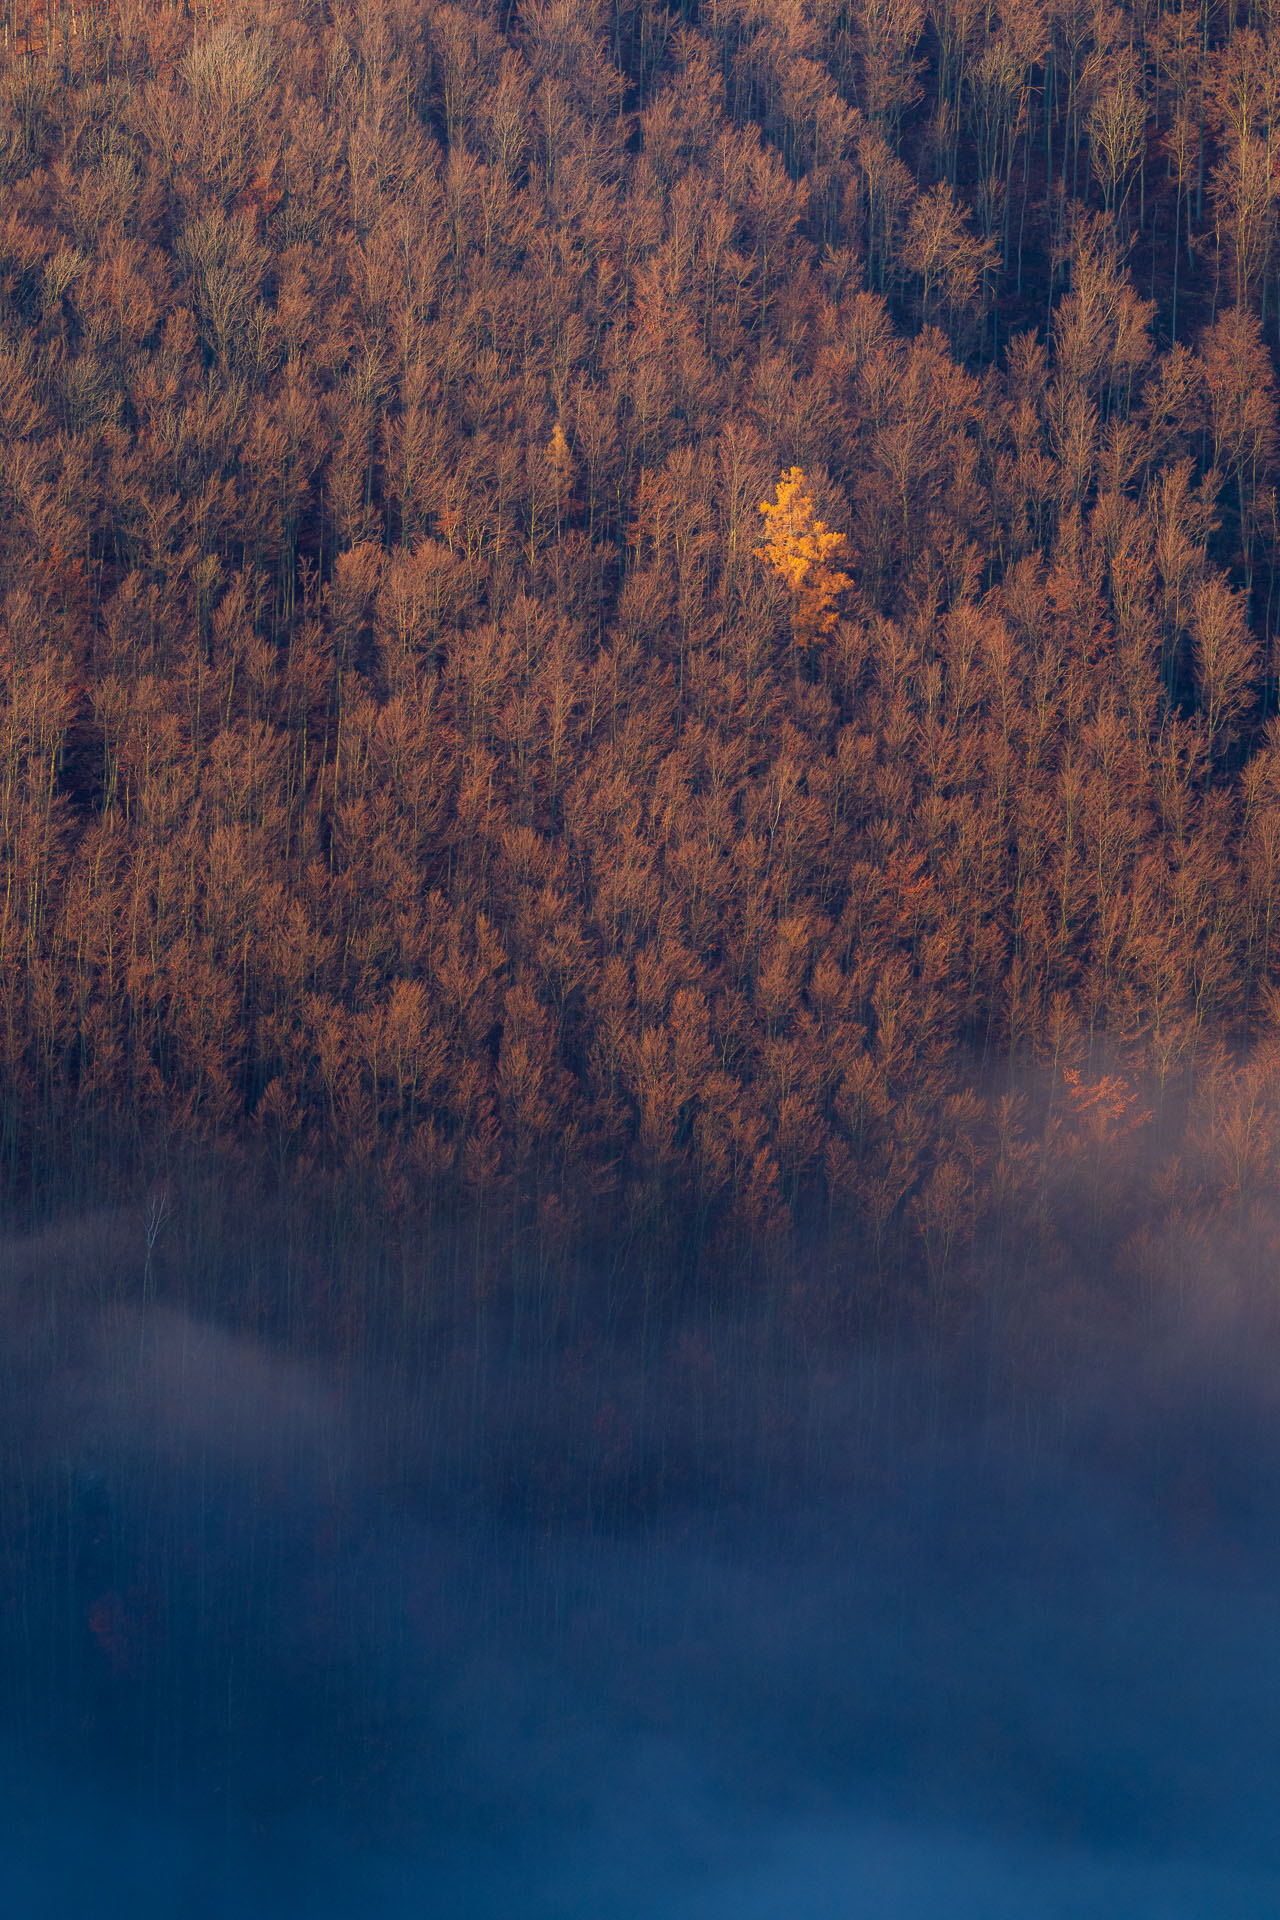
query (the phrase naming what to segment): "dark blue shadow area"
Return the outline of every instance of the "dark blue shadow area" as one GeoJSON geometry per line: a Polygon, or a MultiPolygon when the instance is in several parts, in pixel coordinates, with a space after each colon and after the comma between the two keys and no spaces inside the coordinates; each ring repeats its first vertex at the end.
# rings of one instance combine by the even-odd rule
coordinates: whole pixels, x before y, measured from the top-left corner
{"type": "Polygon", "coordinates": [[[984,1390],[904,1348],[804,1357],[770,1325],[674,1323],[646,1344],[423,1341],[412,1359],[328,1365],[155,1308],[146,1315],[84,1306],[69,1334],[11,1337],[0,1439],[1,1912],[18,1916],[217,1920],[360,1914],[584,1920],[1046,1915],[1257,1916],[1280,1906],[1279,1422],[1265,1340],[1140,1342],[1027,1382],[988,1366],[984,1390]]]}

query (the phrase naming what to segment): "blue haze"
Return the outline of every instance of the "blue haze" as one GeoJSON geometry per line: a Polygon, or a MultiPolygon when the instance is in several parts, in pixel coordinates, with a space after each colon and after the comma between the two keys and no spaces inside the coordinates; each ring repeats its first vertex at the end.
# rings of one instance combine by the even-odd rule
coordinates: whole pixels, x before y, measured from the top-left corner
{"type": "Polygon", "coordinates": [[[1269,1306],[1209,1280],[1175,1316],[1093,1335],[1023,1310],[1014,1335],[963,1335],[839,1347],[766,1314],[687,1311],[640,1335],[443,1326],[366,1359],[310,1356],[163,1304],[147,1310],[63,1287],[55,1326],[42,1297],[39,1256],[11,1284],[0,1439],[3,1836],[0,1911],[19,1920],[224,1920],[441,1915],[441,1920],[1002,1920],[1002,1916],[1257,1916],[1280,1911],[1280,1379],[1269,1306]]]}

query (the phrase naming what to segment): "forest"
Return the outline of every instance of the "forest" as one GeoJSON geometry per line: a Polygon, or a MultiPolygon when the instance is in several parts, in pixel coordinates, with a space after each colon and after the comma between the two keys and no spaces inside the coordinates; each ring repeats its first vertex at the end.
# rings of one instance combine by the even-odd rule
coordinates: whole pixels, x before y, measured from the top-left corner
{"type": "Polygon", "coordinates": [[[1280,1248],[1280,583],[1276,568],[1280,287],[1280,26],[1268,0],[986,0],[197,0],[6,0],[0,27],[0,1183],[11,1220],[150,1194],[148,1253],[173,1193],[197,1170],[242,1195],[290,1195],[393,1234],[480,1223],[539,1262],[616,1242],[688,1263],[840,1253],[876,1300],[963,1300],[995,1262],[1090,1262],[1140,1293],[1189,1235],[1256,1261],[1280,1248]]]}

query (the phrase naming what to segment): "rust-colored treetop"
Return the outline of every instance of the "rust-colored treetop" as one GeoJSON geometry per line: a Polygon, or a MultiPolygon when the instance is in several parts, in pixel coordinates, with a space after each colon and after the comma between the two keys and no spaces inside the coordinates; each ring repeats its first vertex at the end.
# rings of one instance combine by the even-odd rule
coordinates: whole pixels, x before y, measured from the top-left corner
{"type": "Polygon", "coordinates": [[[160,65],[169,57],[174,39],[189,41],[193,32],[208,33],[232,8],[234,0],[0,0],[0,62],[69,61],[74,47],[84,40],[96,51],[105,35],[119,36],[121,42],[144,41],[160,65]]]}

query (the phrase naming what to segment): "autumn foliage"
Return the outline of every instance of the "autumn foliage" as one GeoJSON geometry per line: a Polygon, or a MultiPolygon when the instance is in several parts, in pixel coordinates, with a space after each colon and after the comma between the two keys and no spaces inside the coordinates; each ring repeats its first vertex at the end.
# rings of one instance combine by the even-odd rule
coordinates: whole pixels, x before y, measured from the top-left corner
{"type": "Polygon", "coordinates": [[[948,1289],[994,1246],[1048,1261],[1078,1240],[1134,1250],[1195,1212],[1237,1222],[1267,1209],[1280,1143],[1274,1076],[1280,954],[1276,323],[1280,308],[1272,25],[1225,10],[813,6],[728,0],[689,19],[663,6],[242,0],[212,12],[119,0],[0,41],[0,1159],[11,1206],[132,1191],[198,1157],[229,1169],[239,1189],[337,1193],[386,1222],[493,1219],[517,1242],[564,1249],[617,1233],[654,1246],[757,1247],[826,1235],[852,1270],[948,1289]]]}
{"type": "Polygon", "coordinates": [[[759,507],[767,526],[766,546],[752,550],[785,584],[790,594],[792,631],[798,648],[808,649],[830,633],[836,624],[836,604],[841,593],[853,584],[849,576],[826,564],[842,553],[847,543],[845,534],[833,532],[817,517],[800,468],[792,467],[777,482],[775,501],[763,501],[759,507]]]}

